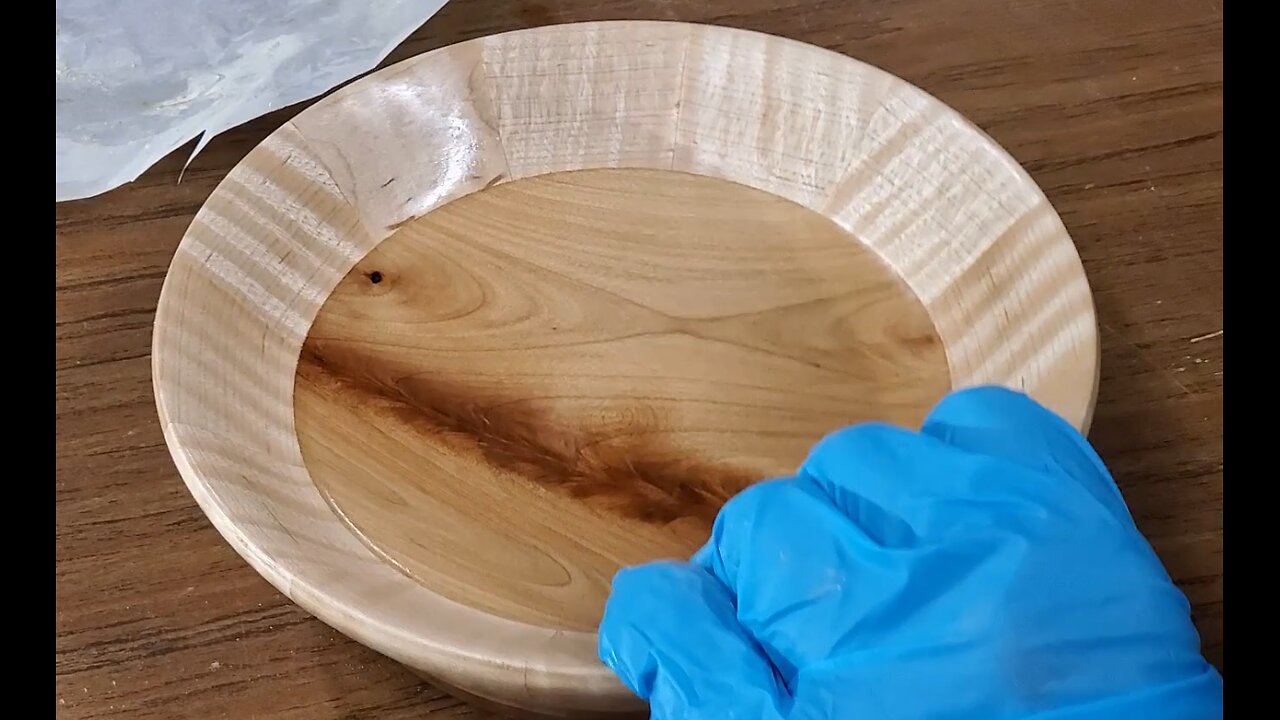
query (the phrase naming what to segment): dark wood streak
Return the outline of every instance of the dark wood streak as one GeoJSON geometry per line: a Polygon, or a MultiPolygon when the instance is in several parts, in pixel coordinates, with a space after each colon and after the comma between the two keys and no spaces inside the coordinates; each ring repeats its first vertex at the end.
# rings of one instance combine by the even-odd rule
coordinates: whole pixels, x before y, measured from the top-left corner
{"type": "Polygon", "coordinates": [[[299,362],[298,379],[357,405],[363,412],[390,415],[429,438],[428,442],[461,454],[472,454],[522,480],[577,498],[599,512],[664,525],[687,517],[702,521],[708,528],[725,501],[758,479],[731,467],[686,458],[664,438],[662,418],[650,408],[638,407],[628,414],[633,423],[624,434],[604,435],[586,428],[566,428],[518,399],[478,393],[463,383],[415,375],[412,383],[390,383],[363,370],[371,365],[347,344],[339,354],[309,342],[303,349],[299,362]]]}
{"type": "MultiPolygon", "coordinates": [[[[1207,656],[1223,666],[1222,461],[1222,340],[1188,341],[1222,328],[1222,3],[1118,3],[1105,0],[717,0],[677,3],[666,0],[539,0],[534,11],[525,0],[454,0],[393,53],[388,63],[465,39],[540,23],[633,17],[715,22],[798,38],[848,54],[905,77],[964,113],[1031,169],[1077,241],[1104,325],[1101,388],[1091,437],[1119,483],[1136,520],[1190,600],[1207,656]]],[[[284,720],[486,718],[308,616],[267,584],[221,539],[186,492],[162,443],[150,386],[149,329],[97,318],[56,328],[55,400],[55,716],[67,720],[110,718],[153,720],[268,717],[284,720]],[[129,644],[138,637],[154,638],[153,648],[129,644]]],[[[215,139],[176,182],[191,148],[181,148],[137,181],[100,197],[55,206],[55,323],[127,308],[154,308],[169,260],[195,210],[242,155],[301,108],[297,106],[249,123],[215,139]]]]}

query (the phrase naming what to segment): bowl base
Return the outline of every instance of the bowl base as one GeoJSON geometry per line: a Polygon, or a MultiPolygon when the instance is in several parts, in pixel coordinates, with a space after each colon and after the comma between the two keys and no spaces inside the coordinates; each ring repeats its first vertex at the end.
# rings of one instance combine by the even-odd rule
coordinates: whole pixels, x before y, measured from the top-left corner
{"type": "Polygon", "coordinates": [[[438,594],[503,618],[559,630],[594,631],[615,569],[654,558],[685,558],[704,541],[721,503],[752,482],[792,472],[814,441],[845,424],[875,418],[914,427],[950,385],[946,356],[924,306],[876,255],[827,218],[784,199],[728,181],[671,171],[610,169],[557,173],[501,184],[456,200],[403,225],[353,268],[324,304],[302,349],[295,389],[296,427],[308,472],[342,518],[382,557],[438,594]]]}

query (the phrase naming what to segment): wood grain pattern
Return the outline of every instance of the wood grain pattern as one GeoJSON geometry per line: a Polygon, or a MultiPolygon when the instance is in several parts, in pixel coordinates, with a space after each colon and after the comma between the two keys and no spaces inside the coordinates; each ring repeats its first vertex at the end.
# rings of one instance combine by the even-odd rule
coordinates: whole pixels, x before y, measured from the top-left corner
{"type": "MultiPolygon", "coordinates": [[[[965,0],[828,3],[481,3],[456,0],[396,53],[399,58],[472,37],[531,24],[611,17],[659,17],[723,23],[805,39],[890,69],[955,106],[1012,151],[1042,186],[1071,230],[1090,276],[1102,330],[1103,374],[1091,437],[1115,473],[1137,520],[1189,597],[1210,659],[1222,667],[1221,454],[1222,364],[1221,227],[1221,11],[1211,4],[1010,3],[978,6],[965,0]]],[[[56,714],[60,717],[403,717],[472,715],[467,709],[315,621],[272,589],[219,539],[177,480],[154,418],[147,363],[150,321],[165,267],[193,214],[230,167],[294,111],[285,111],[218,138],[177,184],[181,151],[133,185],[102,197],[57,206],[56,257],[56,562],[56,714]]]]}
{"type": "MultiPolygon", "coordinates": [[[[908,394],[918,418],[947,388],[990,382],[1023,389],[1083,429],[1090,421],[1098,373],[1097,328],[1086,279],[1073,243],[1043,194],[1013,159],[955,111],[893,75],[845,56],[781,37],[709,25],[634,21],[568,24],[485,37],[424,54],[346,86],[279,128],[232,170],[196,215],[173,259],[157,309],[151,354],[157,406],[168,447],[190,492],[230,544],[277,588],[332,626],[429,677],[502,705],[542,714],[640,713],[638,701],[598,659],[594,631],[609,576],[654,529],[634,535],[626,522],[665,507],[676,548],[692,549],[705,537],[717,504],[751,481],[793,467],[806,447],[840,426],[830,401],[848,401],[858,416],[892,419],[908,394]],[[548,331],[516,355],[517,337],[469,355],[457,349],[393,371],[395,394],[370,363],[311,346],[305,384],[346,405],[347,419],[309,444],[330,477],[350,477],[364,464],[363,481],[315,485],[296,426],[294,380],[308,330],[343,277],[382,242],[477,192],[504,194],[500,186],[564,169],[607,170],[615,185],[580,182],[563,210],[537,202],[507,202],[499,254],[519,263],[486,276],[479,269],[497,264],[480,227],[432,240],[426,275],[391,273],[409,284],[453,271],[436,289],[460,339],[485,326],[485,315],[460,312],[448,287],[484,282],[515,298],[549,296],[562,305],[595,308],[596,325],[640,326],[640,334],[599,336],[562,348],[548,331]],[[597,378],[612,365],[615,378],[643,377],[691,410],[710,400],[752,406],[762,392],[794,398],[765,426],[739,410],[734,438],[719,421],[630,430],[595,421],[600,407],[573,420],[550,414],[566,445],[586,433],[592,450],[548,451],[550,432],[526,422],[501,440],[458,401],[484,388],[451,387],[457,374],[478,370],[492,382],[543,384],[529,395],[481,398],[486,405],[556,396],[545,376],[597,378]],[[876,293],[861,294],[844,267],[859,241],[919,299],[916,328],[896,355],[946,356],[938,382],[856,391],[847,382],[859,352],[836,360],[876,293]],[[745,234],[737,247],[686,235],[726,217],[725,201],[677,203],[680,172],[769,193],[823,218],[826,231],[777,254],[745,234]],[[386,483],[418,466],[418,488],[434,484],[428,510],[402,509],[433,529],[432,550],[393,553],[369,533],[390,527],[367,500],[371,489],[383,508],[406,504],[386,483]],[[535,501],[517,488],[569,469],[571,487],[598,489],[604,473],[621,474],[630,495],[581,494],[563,508],[535,501]],[[560,226],[584,205],[631,193],[648,212],[607,242],[603,227],[630,215],[619,203],[579,229],[560,226]],[[354,397],[400,420],[399,444],[413,437],[402,426],[416,418],[417,442],[437,452],[392,452],[385,427],[369,428],[354,397]],[[457,439],[484,426],[484,473],[470,473],[457,439]],[[342,520],[337,488],[366,490],[357,518],[342,520]],[[832,244],[830,225],[854,234],[832,244]],[[628,444],[640,431],[653,447],[628,444]],[[445,431],[423,437],[422,421],[445,431]],[[432,155],[416,155],[419,135],[432,155]],[[582,299],[584,285],[605,295],[582,299]]],[[[871,314],[868,336],[886,324],[871,314]]]]}
{"type": "Polygon", "coordinates": [[[799,465],[815,438],[852,422],[876,418],[914,427],[951,384],[946,358],[924,307],[874,254],[825,217],[772,195],[720,180],[670,171],[598,170],[545,175],[499,186],[462,198],[400,228],[351,270],[322,307],[300,355],[294,418],[307,470],[342,515],[374,550],[434,591],[505,618],[556,628],[594,632],[613,572],[623,566],[658,558],[686,558],[703,542],[722,503],[755,480],[787,474],[799,465]]]}

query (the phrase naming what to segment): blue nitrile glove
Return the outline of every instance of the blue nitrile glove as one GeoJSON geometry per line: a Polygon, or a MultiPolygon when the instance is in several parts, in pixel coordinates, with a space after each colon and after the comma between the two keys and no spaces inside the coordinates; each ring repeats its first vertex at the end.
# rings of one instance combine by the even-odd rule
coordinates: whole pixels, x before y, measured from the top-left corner
{"type": "Polygon", "coordinates": [[[795,477],[759,484],[734,497],[720,513],[710,541],[689,563],[663,561],[619,572],[600,629],[600,656],[632,690],[649,702],[654,720],[746,720],[1039,719],[1203,720],[1222,717],[1222,677],[1202,658],[1188,604],[1134,524],[1110,475],[1085,439],[1067,423],[1021,394],[992,387],[953,392],[936,407],[919,433],[871,423],[838,431],[818,444],[795,477]]]}

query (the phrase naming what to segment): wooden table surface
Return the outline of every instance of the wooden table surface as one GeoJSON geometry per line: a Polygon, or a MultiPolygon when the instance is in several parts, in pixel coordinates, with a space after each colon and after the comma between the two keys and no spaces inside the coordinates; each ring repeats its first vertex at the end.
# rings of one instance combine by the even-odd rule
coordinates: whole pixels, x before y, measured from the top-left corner
{"type": "MultiPolygon", "coordinates": [[[[1100,394],[1091,438],[1115,475],[1138,523],[1191,601],[1208,658],[1222,668],[1223,498],[1222,3],[1205,0],[1117,3],[1106,0],[621,0],[454,0],[388,58],[390,62],[460,40],[523,27],[587,19],[655,18],[724,24],[789,36],[846,53],[907,78],[974,120],[1024,164],[1054,203],[1077,243],[1096,296],[1103,346],[1100,394]]],[[[176,182],[186,150],[173,154],[136,182],[99,197],[56,206],[56,513],[56,716],[62,718],[356,718],[485,717],[323,625],[286,600],[247,566],[217,534],[187,493],[164,446],[152,399],[148,346],[154,310],[168,262],[194,213],[230,167],[301,105],[260,119],[217,138],[176,182]]]]}

